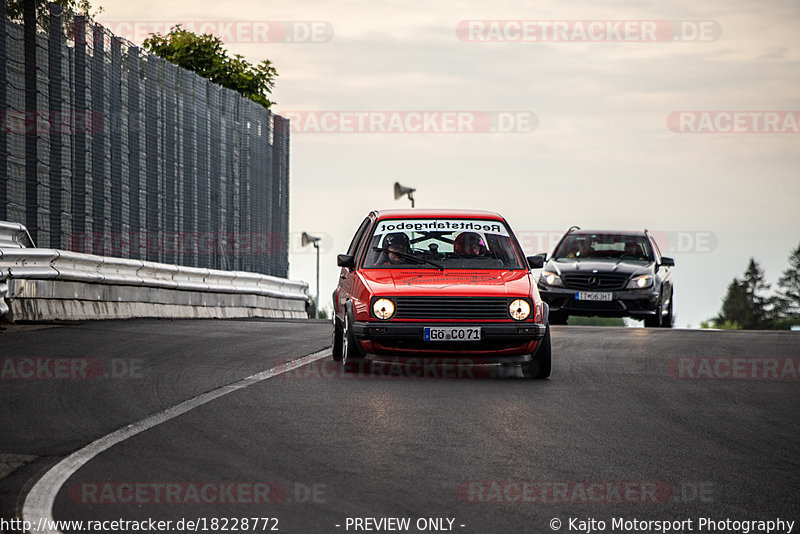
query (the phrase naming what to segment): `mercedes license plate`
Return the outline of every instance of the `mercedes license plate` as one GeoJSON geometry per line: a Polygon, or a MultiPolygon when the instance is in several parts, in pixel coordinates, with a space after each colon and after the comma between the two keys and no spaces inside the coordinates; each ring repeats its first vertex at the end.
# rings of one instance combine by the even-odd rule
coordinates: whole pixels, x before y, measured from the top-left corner
{"type": "Polygon", "coordinates": [[[613,293],[609,292],[576,292],[575,297],[576,300],[589,301],[613,301],[613,293]]]}

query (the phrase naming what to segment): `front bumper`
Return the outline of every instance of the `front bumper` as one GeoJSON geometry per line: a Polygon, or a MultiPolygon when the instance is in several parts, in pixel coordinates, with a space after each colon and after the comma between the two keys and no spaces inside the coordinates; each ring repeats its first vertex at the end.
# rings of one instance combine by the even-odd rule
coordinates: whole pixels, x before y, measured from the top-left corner
{"type": "Polygon", "coordinates": [[[455,323],[417,322],[411,323],[386,321],[388,322],[356,322],[351,331],[365,353],[373,354],[449,356],[456,355],[479,356],[486,358],[493,358],[497,361],[506,361],[511,357],[531,354],[545,334],[547,325],[527,322],[513,323],[455,323]],[[425,327],[476,327],[481,327],[481,339],[474,341],[424,341],[423,331],[425,327]]]}
{"type": "Polygon", "coordinates": [[[539,285],[539,292],[543,300],[549,305],[551,313],[562,313],[573,315],[609,317],[631,317],[641,319],[656,316],[659,298],[659,292],[655,289],[637,289],[612,291],[612,301],[580,301],[575,298],[578,290],[565,288],[551,287],[543,287],[539,285]]]}

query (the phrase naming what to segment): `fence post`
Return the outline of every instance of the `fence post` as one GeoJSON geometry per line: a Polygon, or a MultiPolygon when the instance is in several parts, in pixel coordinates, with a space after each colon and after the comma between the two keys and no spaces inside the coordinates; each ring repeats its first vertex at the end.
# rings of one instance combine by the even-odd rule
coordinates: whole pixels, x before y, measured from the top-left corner
{"type": "MultiPolygon", "coordinates": [[[[7,46],[6,42],[7,28],[7,11],[6,0],[0,0],[0,110],[2,121],[4,126],[8,124],[10,119],[10,109],[7,99],[7,87],[8,83],[7,70],[7,46]]],[[[0,127],[0,220],[9,220],[7,207],[9,198],[8,194],[10,175],[8,167],[8,152],[6,127],[0,127]]]]}
{"type": "Polygon", "coordinates": [[[146,201],[145,205],[146,251],[146,257],[148,261],[158,262],[163,260],[163,227],[161,221],[162,214],[160,198],[161,194],[159,175],[159,169],[162,158],[159,148],[159,140],[162,134],[159,117],[160,114],[157,83],[160,58],[150,55],[144,64],[145,80],[144,86],[145,120],[145,181],[146,201]]]}
{"type": "Polygon", "coordinates": [[[111,246],[115,256],[130,257],[130,250],[125,251],[125,244],[129,241],[122,236],[123,228],[123,194],[122,161],[123,156],[122,145],[122,105],[122,69],[121,40],[116,37],[112,37],[111,44],[110,82],[109,107],[110,113],[105,122],[107,132],[109,136],[110,154],[110,212],[111,246]]]}
{"type": "Polygon", "coordinates": [[[284,242],[276,269],[273,275],[280,277],[288,277],[288,249],[289,245],[288,226],[289,182],[289,131],[290,125],[289,120],[274,114],[273,119],[273,154],[272,176],[278,190],[278,204],[276,217],[279,223],[277,233],[284,242]]]}
{"type": "Polygon", "coordinates": [[[49,128],[50,148],[49,153],[50,203],[49,230],[50,242],[44,245],[53,248],[62,248],[63,241],[61,220],[63,215],[62,194],[62,152],[64,144],[64,126],[74,131],[76,118],[76,113],[65,112],[61,99],[63,90],[62,79],[62,66],[61,55],[64,45],[62,21],[63,7],[53,2],[48,4],[50,22],[49,26],[48,49],[49,107],[49,128]]]}
{"type": "Polygon", "coordinates": [[[37,106],[38,102],[37,77],[37,13],[35,0],[23,0],[25,79],[25,174],[26,196],[26,226],[35,242],[38,242],[39,223],[38,218],[38,165],[37,106]]]}
{"type": "MultiPolygon", "coordinates": [[[[87,133],[85,128],[74,131],[74,167],[72,175],[72,209],[73,221],[72,228],[73,236],[83,237],[80,241],[84,243],[93,241],[86,235],[86,214],[87,159],[87,133]]],[[[87,53],[86,30],[87,20],[85,16],[74,16],[74,25],[75,42],[74,51],[74,61],[75,113],[89,115],[86,99],[86,59],[87,53]]],[[[91,246],[83,245],[71,249],[79,252],[91,252],[91,246]]]]}
{"type": "Polygon", "coordinates": [[[143,123],[140,107],[140,70],[139,48],[129,46],[127,55],[128,71],[127,81],[128,85],[128,150],[130,207],[129,216],[130,242],[132,258],[139,259],[143,257],[141,253],[141,208],[140,201],[141,197],[140,168],[140,139],[143,123]]]}
{"type": "MultiPolygon", "coordinates": [[[[106,136],[101,132],[90,132],[91,136],[92,155],[91,162],[92,192],[92,209],[91,213],[92,231],[97,248],[92,252],[103,255],[107,235],[106,220],[106,193],[109,180],[106,163],[106,136]]],[[[90,106],[92,117],[100,117],[105,115],[105,98],[104,81],[106,77],[105,54],[105,34],[103,28],[96,23],[92,23],[92,54],[90,87],[91,101],[90,106]]]]}
{"type": "Polygon", "coordinates": [[[165,235],[163,241],[165,247],[163,260],[167,263],[177,263],[177,245],[179,238],[177,233],[176,214],[179,203],[178,190],[177,162],[179,155],[178,133],[176,116],[177,112],[177,91],[175,80],[177,67],[165,61],[162,66],[164,78],[163,100],[164,104],[163,127],[164,134],[160,148],[164,156],[164,211],[163,216],[164,222],[162,227],[165,235]]]}
{"type": "Polygon", "coordinates": [[[180,247],[181,255],[181,260],[184,265],[198,266],[197,259],[197,208],[196,191],[197,177],[195,173],[197,148],[196,144],[195,103],[195,81],[189,72],[182,70],[177,74],[183,94],[183,124],[185,125],[183,139],[183,162],[182,169],[183,201],[180,216],[180,222],[184,244],[180,247]]]}

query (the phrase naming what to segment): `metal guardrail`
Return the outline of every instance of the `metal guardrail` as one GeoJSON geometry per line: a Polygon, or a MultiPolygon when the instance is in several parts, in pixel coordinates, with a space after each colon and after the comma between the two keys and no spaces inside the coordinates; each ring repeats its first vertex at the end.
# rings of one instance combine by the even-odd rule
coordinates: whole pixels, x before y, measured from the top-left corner
{"type": "Polygon", "coordinates": [[[0,248],[26,248],[35,246],[31,237],[25,226],[19,223],[0,221],[0,248]]]}
{"type": "MultiPolygon", "coordinates": [[[[144,303],[159,306],[185,306],[170,312],[179,315],[164,315],[160,312],[145,316],[186,316],[190,308],[215,308],[223,316],[276,316],[299,317],[304,315],[308,284],[257,273],[228,271],[163,264],[139,260],[106,257],[53,249],[23,248],[0,248],[0,316],[9,312],[9,305],[16,299],[50,299],[61,300],[61,310],[65,300],[103,302],[109,303],[108,310],[121,303],[136,304],[138,311],[144,303]],[[256,313],[251,310],[227,312],[226,308],[257,308],[280,313],[273,315],[256,313]],[[47,281],[60,283],[64,288],[47,285],[47,281]],[[242,295],[234,300],[223,295],[242,295]]],[[[134,316],[140,312],[130,310],[119,316],[134,316]]],[[[86,319],[86,311],[77,314],[86,319]]],[[[192,312],[192,316],[208,316],[192,312]]],[[[101,315],[97,319],[109,318],[101,315]]]]}
{"type": "Polygon", "coordinates": [[[70,280],[82,282],[140,286],[185,290],[254,294],[288,299],[307,300],[307,283],[255,273],[226,271],[162,264],[138,260],[105,257],[52,249],[15,249],[1,248],[0,253],[0,280],[13,278],[70,280]]]}

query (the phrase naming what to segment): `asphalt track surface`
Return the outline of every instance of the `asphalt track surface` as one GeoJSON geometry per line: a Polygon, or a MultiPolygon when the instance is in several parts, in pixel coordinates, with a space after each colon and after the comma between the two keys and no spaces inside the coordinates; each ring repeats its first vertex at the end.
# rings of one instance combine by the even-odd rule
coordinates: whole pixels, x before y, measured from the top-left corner
{"type": "MultiPolygon", "coordinates": [[[[212,533],[211,519],[227,520],[229,532],[235,518],[276,518],[280,533],[387,532],[391,530],[355,530],[347,518],[411,518],[409,533],[442,531],[415,525],[418,518],[450,518],[453,532],[552,532],[551,519],[563,521],[558,532],[570,532],[569,519],[606,521],[605,532],[612,532],[612,520],[693,520],[690,531],[703,533],[698,520],[800,520],[800,376],[800,334],[785,332],[729,332],[553,326],[553,376],[548,380],[524,380],[514,368],[486,377],[473,366],[461,375],[452,369],[399,373],[374,370],[360,375],[340,372],[328,357],[295,370],[242,387],[111,446],[74,472],[59,491],[52,510],[55,520],[204,520],[212,533]],[[762,371],[766,362],[776,373],[762,371]]],[[[15,327],[0,333],[0,357],[13,360],[0,383],[0,453],[37,457],[0,482],[0,511],[4,518],[19,517],[27,489],[61,459],[100,437],[196,396],[327,347],[331,333],[328,323],[291,321],[141,321],[91,322],[32,330],[15,327]],[[93,377],[26,379],[9,375],[24,358],[85,358],[93,377]]],[[[276,523],[269,521],[247,531],[266,532],[276,523]]]]}

